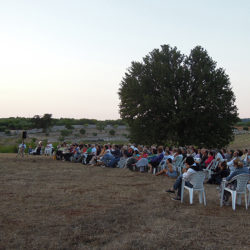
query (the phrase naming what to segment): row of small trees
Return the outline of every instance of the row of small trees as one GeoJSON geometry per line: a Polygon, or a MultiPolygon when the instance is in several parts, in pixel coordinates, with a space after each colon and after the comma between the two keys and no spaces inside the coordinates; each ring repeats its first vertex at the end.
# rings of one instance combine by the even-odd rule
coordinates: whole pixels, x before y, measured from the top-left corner
{"type": "MultiPolygon", "coordinates": [[[[63,135],[64,137],[67,136],[71,135],[73,131],[70,129],[66,129],[68,130],[61,130],[60,132],[62,137],[63,135]]],[[[114,129],[110,129],[112,130],[109,130],[109,134],[112,136],[114,136],[116,132],[114,129]]],[[[83,128],[81,129],[79,130],[81,131],[79,131],[81,135],[85,135],[86,134],[86,130],[83,128]]],[[[99,135],[95,132],[92,133],[93,136],[96,136],[99,135]]]]}
{"type": "Polygon", "coordinates": [[[110,125],[115,127],[121,125],[125,125],[127,124],[123,121],[119,119],[115,120],[110,120],[100,121],[93,119],[76,119],[62,118],[58,119],[52,118],[52,114],[45,114],[42,116],[36,115],[32,118],[15,117],[5,118],[0,118],[0,132],[5,132],[11,130],[25,130],[37,128],[41,128],[45,131],[44,132],[48,131],[51,126],[66,126],[67,129],[73,129],[73,125],[96,125],[96,128],[100,131],[104,130],[107,125],[110,125]]]}

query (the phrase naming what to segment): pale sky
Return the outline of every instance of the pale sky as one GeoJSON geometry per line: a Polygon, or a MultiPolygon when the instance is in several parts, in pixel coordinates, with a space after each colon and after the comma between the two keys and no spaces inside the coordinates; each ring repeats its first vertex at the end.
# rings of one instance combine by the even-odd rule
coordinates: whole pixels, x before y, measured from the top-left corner
{"type": "Polygon", "coordinates": [[[204,47],[212,58],[218,62],[218,66],[225,69],[230,78],[241,118],[250,117],[250,0],[117,0],[0,0],[0,117],[22,116],[29,117],[51,113],[55,117],[89,118],[100,119],[119,119],[119,100],[117,92],[122,78],[132,61],[141,61],[143,57],[155,48],[159,48],[163,44],[168,44],[172,47],[176,46],[182,53],[189,54],[191,49],[198,45],[204,47]]]}

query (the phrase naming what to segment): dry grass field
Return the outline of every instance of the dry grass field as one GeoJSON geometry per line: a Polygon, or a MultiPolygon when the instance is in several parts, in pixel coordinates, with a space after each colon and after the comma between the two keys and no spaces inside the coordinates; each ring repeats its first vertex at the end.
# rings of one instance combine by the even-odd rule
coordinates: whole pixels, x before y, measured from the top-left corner
{"type": "Polygon", "coordinates": [[[234,140],[228,147],[230,149],[250,149],[250,133],[245,133],[247,134],[243,134],[235,135],[235,139],[234,140]]]}
{"type": "Polygon", "coordinates": [[[142,174],[124,169],[112,169],[96,167],[89,167],[74,163],[54,161],[50,158],[30,156],[23,159],[16,159],[14,154],[0,154],[0,249],[154,249],[250,249],[250,210],[246,211],[244,206],[238,206],[234,213],[231,207],[220,208],[216,186],[205,185],[207,197],[207,206],[200,205],[196,196],[193,205],[189,205],[187,193],[183,204],[171,200],[171,195],[164,191],[173,184],[174,180],[162,176],[158,177],[147,174],[142,174]]]}

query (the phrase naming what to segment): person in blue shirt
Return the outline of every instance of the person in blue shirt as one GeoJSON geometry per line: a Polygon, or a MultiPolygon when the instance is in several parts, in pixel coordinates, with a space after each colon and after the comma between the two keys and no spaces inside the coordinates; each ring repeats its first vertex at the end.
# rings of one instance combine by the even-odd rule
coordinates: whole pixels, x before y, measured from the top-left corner
{"type": "Polygon", "coordinates": [[[152,169],[157,167],[160,163],[162,160],[164,156],[163,147],[161,146],[159,146],[157,150],[157,154],[156,156],[151,158],[149,163],[148,166],[150,169],[150,173],[152,173],[152,169]]]}
{"type": "MultiPolygon", "coordinates": [[[[239,161],[241,160],[237,158],[238,159],[235,159],[233,163],[235,168],[235,169],[226,179],[227,182],[231,181],[234,177],[239,175],[242,174],[250,174],[249,169],[247,167],[243,167],[243,162],[239,161]]],[[[234,181],[227,184],[226,186],[231,189],[234,190],[236,190],[237,185],[237,181],[235,179],[234,181]]],[[[224,193],[224,198],[223,196],[224,203],[226,203],[227,204],[230,197],[231,193],[225,190],[224,193]]]]}

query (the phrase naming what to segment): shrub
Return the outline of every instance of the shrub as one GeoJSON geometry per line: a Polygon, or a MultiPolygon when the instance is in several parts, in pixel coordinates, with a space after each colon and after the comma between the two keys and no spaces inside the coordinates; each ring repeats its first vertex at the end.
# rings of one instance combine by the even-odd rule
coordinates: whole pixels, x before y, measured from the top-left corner
{"type": "Polygon", "coordinates": [[[63,130],[60,132],[62,137],[65,137],[70,135],[71,133],[72,135],[72,131],[70,130],[63,130]]]}
{"type": "Polygon", "coordinates": [[[113,136],[115,135],[115,130],[111,129],[109,132],[110,135],[113,136]]]}
{"type": "Polygon", "coordinates": [[[84,135],[86,132],[87,131],[83,128],[81,129],[80,130],[80,134],[84,135]]]}
{"type": "Polygon", "coordinates": [[[66,124],[65,127],[69,130],[74,129],[74,127],[70,124],[66,124]]]}
{"type": "Polygon", "coordinates": [[[95,132],[92,133],[93,136],[97,136],[97,133],[95,132]]]}
{"type": "Polygon", "coordinates": [[[32,138],[32,143],[35,143],[37,139],[36,138],[32,138]]]}
{"type": "Polygon", "coordinates": [[[15,142],[19,144],[22,143],[22,139],[19,139],[15,142]]]}
{"type": "Polygon", "coordinates": [[[7,127],[5,126],[0,126],[0,132],[5,132],[5,131],[7,127]]]}
{"type": "Polygon", "coordinates": [[[10,130],[5,130],[5,134],[9,136],[10,134],[11,136],[10,130]]]}
{"type": "Polygon", "coordinates": [[[59,142],[62,142],[66,139],[62,136],[61,136],[58,138],[59,142]]]}
{"type": "Polygon", "coordinates": [[[243,130],[248,131],[250,129],[247,127],[243,127],[243,130]]]}

